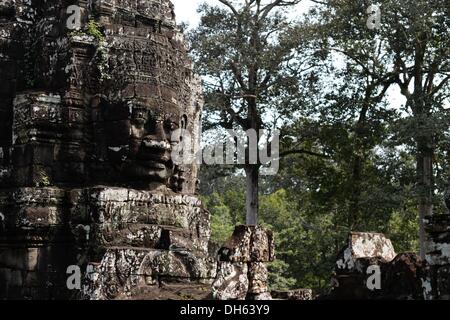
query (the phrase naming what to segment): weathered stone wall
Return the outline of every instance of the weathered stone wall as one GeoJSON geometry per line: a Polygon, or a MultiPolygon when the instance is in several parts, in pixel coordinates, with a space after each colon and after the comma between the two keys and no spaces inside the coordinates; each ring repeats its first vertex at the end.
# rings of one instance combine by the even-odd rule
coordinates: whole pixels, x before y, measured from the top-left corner
{"type": "Polygon", "coordinates": [[[80,248],[88,267],[93,266],[91,273],[87,275],[87,282],[83,294],[91,299],[132,298],[138,293],[160,288],[166,283],[184,283],[188,287],[194,283],[208,285],[214,277],[215,259],[208,256],[208,245],[210,234],[209,215],[202,207],[198,198],[191,196],[160,194],[127,189],[111,188],[80,190],[71,191],[75,206],[72,210],[77,217],[73,219],[73,230],[78,230],[79,243],[88,238],[88,248],[80,248]],[[88,201],[79,199],[85,197],[88,201]],[[88,233],[85,226],[89,226],[88,233]]]}
{"type": "Polygon", "coordinates": [[[0,222],[0,299],[62,299],[70,296],[66,286],[66,270],[68,266],[77,264],[75,247],[68,224],[63,221],[68,218],[64,213],[64,201],[65,195],[64,191],[58,188],[24,188],[7,191],[3,189],[0,193],[0,211],[3,217],[0,222]]]}
{"type": "Polygon", "coordinates": [[[429,299],[433,299],[450,300],[450,214],[445,214],[443,215],[436,215],[426,218],[425,221],[427,236],[427,241],[426,246],[427,252],[426,257],[426,261],[429,267],[428,275],[424,283],[424,290],[425,296],[429,299]]]}
{"type": "MultiPolygon", "coordinates": [[[[0,298],[39,299],[88,298],[92,299],[165,298],[165,287],[182,283],[184,287],[208,285],[214,277],[215,261],[208,256],[208,245],[210,234],[209,215],[195,195],[198,169],[196,164],[175,164],[170,153],[181,140],[175,134],[179,128],[190,134],[193,152],[198,151],[202,105],[200,80],[194,75],[182,34],[177,28],[172,3],[168,0],[32,0],[6,0],[0,4],[0,298]],[[67,286],[67,268],[74,265],[81,267],[86,278],[82,288],[72,291],[67,286]],[[72,5],[80,7],[82,27],[78,30],[69,29],[67,8],[72,5]]],[[[176,298],[177,294],[170,292],[170,298],[176,298]]]]}
{"type": "Polygon", "coordinates": [[[409,300],[428,300],[439,299],[446,300],[450,298],[449,291],[450,285],[450,257],[449,253],[450,233],[450,215],[436,215],[426,218],[427,248],[426,261],[422,261],[416,253],[404,253],[396,254],[390,241],[380,234],[360,233],[352,233],[349,238],[348,244],[342,251],[337,260],[333,280],[333,289],[329,295],[321,297],[327,299],[386,299],[409,300]],[[379,282],[377,287],[375,280],[377,276],[374,272],[379,272],[379,282]]]}
{"type": "Polygon", "coordinates": [[[241,226],[237,226],[230,240],[220,249],[217,275],[212,287],[213,298],[220,300],[270,300],[271,298],[269,291],[268,276],[268,271],[266,263],[274,261],[275,257],[274,244],[274,240],[272,232],[261,227],[241,226]]]}
{"type": "MultiPolygon", "coordinates": [[[[137,185],[142,179],[142,172],[134,172],[129,168],[136,168],[137,149],[136,145],[149,131],[140,127],[143,118],[148,121],[147,128],[154,126],[159,119],[167,126],[185,129],[191,134],[194,152],[199,149],[200,117],[202,103],[199,79],[192,73],[192,61],[188,58],[182,35],[176,27],[171,1],[60,1],[2,2],[0,57],[2,88],[0,95],[0,137],[2,173],[12,161],[10,184],[22,187],[41,185],[79,184],[83,183],[117,185],[137,185]],[[67,29],[67,6],[76,4],[81,8],[81,21],[90,27],[80,30],[67,29]],[[153,113],[155,123],[150,123],[147,112],[153,113]]],[[[194,193],[197,182],[197,168],[194,164],[168,168],[171,179],[163,176],[162,183],[186,193],[194,193]]],[[[159,176],[153,175],[147,185],[159,176]]],[[[6,183],[2,177],[0,183],[6,183]]]]}

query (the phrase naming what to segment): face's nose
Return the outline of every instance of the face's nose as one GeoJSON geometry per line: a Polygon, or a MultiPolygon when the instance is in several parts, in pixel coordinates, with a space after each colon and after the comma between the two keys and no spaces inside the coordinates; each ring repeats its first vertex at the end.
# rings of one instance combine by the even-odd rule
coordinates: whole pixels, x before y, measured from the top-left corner
{"type": "Polygon", "coordinates": [[[171,145],[168,138],[169,138],[165,131],[163,121],[157,121],[155,125],[154,129],[152,133],[145,136],[143,140],[143,145],[147,148],[156,149],[160,151],[170,151],[171,149],[171,145]]]}

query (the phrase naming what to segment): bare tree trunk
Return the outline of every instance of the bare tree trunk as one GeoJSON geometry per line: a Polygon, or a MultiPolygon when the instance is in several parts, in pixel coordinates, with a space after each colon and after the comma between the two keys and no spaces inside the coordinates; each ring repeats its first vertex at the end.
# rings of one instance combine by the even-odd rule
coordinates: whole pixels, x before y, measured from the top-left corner
{"type": "Polygon", "coordinates": [[[417,158],[417,172],[419,184],[419,204],[418,208],[419,212],[419,232],[420,254],[421,259],[425,259],[426,250],[425,245],[426,239],[426,235],[424,223],[424,218],[433,214],[433,184],[434,186],[433,177],[433,150],[428,147],[423,145],[423,142],[419,142],[419,148],[417,158]]]}
{"type": "Polygon", "coordinates": [[[358,155],[353,158],[353,169],[351,179],[352,186],[351,187],[350,201],[348,222],[348,226],[351,231],[359,231],[360,226],[361,214],[361,209],[360,205],[361,197],[361,179],[363,167],[363,159],[358,155]]]}
{"type": "Polygon", "coordinates": [[[350,199],[348,226],[352,231],[359,231],[361,219],[361,196],[362,190],[361,186],[362,182],[362,175],[364,168],[364,156],[366,152],[367,145],[363,142],[369,131],[366,128],[367,114],[371,105],[371,99],[373,91],[373,87],[371,86],[366,89],[366,94],[360,114],[354,130],[355,132],[355,140],[353,146],[354,149],[352,178],[351,183],[352,183],[350,199]]]}
{"type": "Polygon", "coordinates": [[[250,226],[256,226],[258,217],[259,205],[258,191],[259,187],[259,165],[247,165],[245,169],[246,173],[246,224],[250,226]]]}

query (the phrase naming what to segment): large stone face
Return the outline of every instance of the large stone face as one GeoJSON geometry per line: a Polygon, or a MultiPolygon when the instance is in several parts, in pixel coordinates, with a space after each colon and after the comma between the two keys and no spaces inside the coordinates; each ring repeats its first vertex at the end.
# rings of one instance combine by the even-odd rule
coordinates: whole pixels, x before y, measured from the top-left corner
{"type": "Polygon", "coordinates": [[[208,254],[208,243],[210,235],[209,215],[195,195],[197,183],[197,165],[174,162],[172,154],[182,139],[191,139],[192,152],[198,151],[202,105],[200,82],[194,74],[182,35],[176,25],[173,6],[169,0],[64,0],[46,1],[8,0],[0,2],[0,160],[0,298],[80,298],[105,299],[143,297],[164,298],[162,286],[176,286],[180,283],[201,286],[214,278],[215,264],[208,254]],[[68,266],[77,265],[86,271],[86,280],[80,290],[69,291],[66,284],[68,266]],[[68,22],[73,18],[69,5],[79,7],[81,28],[73,29],[68,22]]]}
{"type": "Polygon", "coordinates": [[[199,80],[192,72],[192,64],[187,55],[182,35],[176,27],[171,3],[167,0],[127,1],[56,1],[40,4],[20,0],[6,3],[1,17],[0,48],[0,61],[3,92],[0,96],[1,164],[3,170],[13,163],[11,183],[19,187],[62,184],[101,184],[149,189],[168,188],[178,192],[193,193],[198,179],[196,165],[175,165],[170,157],[173,147],[180,142],[179,128],[190,134],[193,152],[197,151],[202,103],[199,80]],[[81,21],[88,25],[79,30],[71,30],[66,26],[69,16],[66,12],[69,4],[81,7],[81,21]]]}

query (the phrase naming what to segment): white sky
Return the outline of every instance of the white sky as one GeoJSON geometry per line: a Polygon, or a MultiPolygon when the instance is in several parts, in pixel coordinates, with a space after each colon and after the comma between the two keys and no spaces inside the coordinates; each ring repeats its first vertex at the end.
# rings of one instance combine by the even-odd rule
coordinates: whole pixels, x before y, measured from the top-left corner
{"type": "MultiPolygon", "coordinates": [[[[200,4],[205,2],[211,4],[220,4],[218,0],[172,0],[175,6],[175,11],[177,18],[177,23],[179,24],[183,22],[188,24],[190,28],[194,28],[198,25],[200,18],[197,10],[200,4]]],[[[404,97],[399,94],[399,90],[396,88],[392,88],[388,94],[391,105],[397,108],[405,103],[404,97]]],[[[289,15],[293,18],[301,16],[304,13],[314,4],[309,0],[304,0],[297,6],[297,10],[294,11],[289,15]]]]}
{"type": "MultiPolygon", "coordinates": [[[[220,4],[218,0],[172,0],[175,6],[175,10],[178,24],[182,23],[188,23],[191,28],[196,26],[199,22],[199,16],[197,10],[200,4],[205,2],[211,4],[220,4]]],[[[297,8],[298,9],[291,13],[293,17],[300,15],[305,12],[312,4],[309,0],[305,0],[300,3],[297,8]]]]}
{"type": "Polygon", "coordinates": [[[175,10],[177,18],[177,23],[179,24],[183,22],[188,24],[192,27],[198,24],[199,20],[199,16],[197,13],[197,9],[200,3],[205,2],[213,3],[219,1],[213,0],[172,0],[175,6],[175,10]]]}

